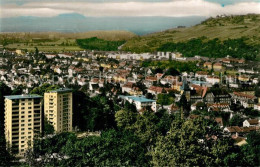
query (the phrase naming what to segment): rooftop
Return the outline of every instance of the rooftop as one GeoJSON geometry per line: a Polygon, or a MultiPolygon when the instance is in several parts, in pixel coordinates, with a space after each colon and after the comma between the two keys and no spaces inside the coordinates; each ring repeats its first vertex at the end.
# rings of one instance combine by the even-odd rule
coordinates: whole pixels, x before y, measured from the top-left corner
{"type": "Polygon", "coordinates": [[[72,92],[72,89],[66,88],[62,88],[58,89],[49,91],[51,93],[65,93],[72,92]]]}
{"type": "Polygon", "coordinates": [[[157,100],[148,99],[144,96],[119,96],[120,98],[129,99],[134,100],[132,101],[145,102],[154,102],[157,100]]]}
{"type": "Polygon", "coordinates": [[[42,98],[42,96],[33,94],[28,94],[30,95],[21,94],[23,95],[17,95],[3,96],[6,98],[10,100],[21,99],[29,99],[38,98],[42,98]]]}

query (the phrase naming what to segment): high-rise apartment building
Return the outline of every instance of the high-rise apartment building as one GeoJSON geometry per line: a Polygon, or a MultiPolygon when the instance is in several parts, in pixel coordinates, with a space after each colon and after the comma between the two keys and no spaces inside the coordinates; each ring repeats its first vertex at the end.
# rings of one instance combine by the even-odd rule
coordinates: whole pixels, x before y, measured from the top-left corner
{"type": "Polygon", "coordinates": [[[56,90],[50,91],[44,94],[44,110],[45,116],[49,122],[53,125],[55,131],[59,133],[60,132],[72,131],[72,90],[70,89],[65,88],[61,88],[56,90]]]}
{"type": "Polygon", "coordinates": [[[5,96],[5,137],[7,142],[7,146],[11,148],[12,152],[18,156],[23,156],[23,155],[30,144],[32,146],[34,138],[38,136],[42,131],[42,96],[36,95],[13,95],[11,96],[5,96]]]}

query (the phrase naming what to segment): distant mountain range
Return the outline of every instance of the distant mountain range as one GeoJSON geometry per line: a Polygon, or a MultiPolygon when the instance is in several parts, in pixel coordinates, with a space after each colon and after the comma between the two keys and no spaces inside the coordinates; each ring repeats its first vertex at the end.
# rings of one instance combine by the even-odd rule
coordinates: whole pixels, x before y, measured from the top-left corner
{"type": "Polygon", "coordinates": [[[205,17],[142,17],[86,17],[82,15],[73,13],[74,14],[64,14],[54,17],[49,18],[47,17],[26,17],[4,18],[0,19],[0,31],[3,32],[62,32],[71,33],[91,31],[102,30],[121,30],[130,31],[136,34],[141,35],[147,34],[173,28],[180,26],[191,26],[197,24],[206,19],[205,17]]]}

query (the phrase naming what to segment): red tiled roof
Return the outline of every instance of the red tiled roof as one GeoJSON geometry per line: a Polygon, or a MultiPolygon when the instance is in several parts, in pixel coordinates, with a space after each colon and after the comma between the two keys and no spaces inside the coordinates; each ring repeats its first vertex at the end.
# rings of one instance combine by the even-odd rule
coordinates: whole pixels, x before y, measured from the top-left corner
{"type": "Polygon", "coordinates": [[[249,119],[251,120],[246,120],[252,125],[256,125],[260,122],[259,121],[258,119],[249,119]]]}
{"type": "Polygon", "coordinates": [[[222,64],[220,63],[216,63],[212,66],[222,66],[222,64]]]}
{"type": "Polygon", "coordinates": [[[240,92],[234,92],[234,95],[241,97],[244,97],[250,99],[255,99],[256,97],[252,95],[250,95],[240,92]]]}
{"type": "Polygon", "coordinates": [[[148,76],[147,75],[146,80],[155,81],[157,81],[157,78],[156,77],[148,76]]]}
{"type": "Polygon", "coordinates": [[[212,65],[212,63],[210,62],[205,62],[204,65],[212,65]]]}
{"type": "Polygon", "coordinates": [[[197,71],[196,74],[201,75],[207,75],[209,73],[206,71],[197,71]]]}

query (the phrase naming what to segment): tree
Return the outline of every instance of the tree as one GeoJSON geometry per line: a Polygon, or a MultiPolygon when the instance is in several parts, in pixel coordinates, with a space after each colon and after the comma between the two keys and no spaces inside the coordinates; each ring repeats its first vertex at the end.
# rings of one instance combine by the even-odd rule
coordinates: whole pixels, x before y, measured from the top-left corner
{"type": "Polygon", "coordinates": [[[36,87],[29,93],[33,94],[37,94],[43,96],[45,92],[53,90],[60,88],[58,85],[51,85],[47,83],[44,84],[38,87],[36,87]]]}
{"type": "Polygon", "coordinates": [[[235,115],[230,119],[229,124],[229,126],[242,126],[244,119],[243,121],[243,117],[242,119],[239,115],[235,115]]]}
{"type": "Polygon", "coordinates": [[[180,75],[180,72],[174,68],[173,69],[172,67],[168,69],[165,73],[165,75],[169,75],[176,76],[180,75]]]}
{"type": "Polygon", "coordinates": [[[23,93],[23,87],[24,86],[20,85],[19,86],[15,88],[12,92],[12,95],[18,95],[23,93]]]}
{"type": "Polygon", "coordinates": [[[151,163],[155,166],[220,166],[231,165],[225,162],[233,162],[233,160],[237,160],[238,156],[232,156],[236,158],[231,158],[224,160],[233,151],[235,146],[233,144],[228,138],[225,138],[220,135],[220,129],[212,127],[212,124],[207,123],[207,121],[202,118],[197,118],[199,119],[183,121],[185,120],[175,120],[173,123],[168,135],[159,137],[154,148],[150,152],[152,159],[151,163]],[[211,127],[207,126],[210,125],[211,127]]]}
{"type": "Polygon", "coordinates": [[[54,128],[52,124],[48,121],[46,117],[44,117],[44,135],[47,135],[55,133],[54,132],[54,128]]]}
{"type": "Polygon", "coordinates": [[[161,106],[165,105],[169,105],[173,103],[174,102],[174,98],[172,97],[168,94],[158,94],[157,99],[157,103],[163,105],[161,106]]]}
{"type": "Polygon", "coordinates": [[[147,161],[144,148],[137,137],[132,133],[128,131],[117,131],[113,129],[102,132],[101,136],[95,135],[85,137],[78,139],[75,134],[71,133],[62,133],[52,137],[36,141],[34,145],[34,150],[29,153],[26,159],[28,164],[32,164],[41,166],[42,164],[45,166],[139,166],[147,164],[147,161]],[[36,162],[34,160],[41,156],[40,160],[36,162]]]}
{"type": "MultiPolygon", "coordinates": [[[[89,137],[85,138],[81,141],[77,141],[74,145],[69,145],[69,148],[73,148],[67,153],[71,158],[68,160],[69,164],[79,166],[136,166],[145,165],[147,162],[145,156],[145,149],[141,144],[138,138],[128,131],[123,131],[109,130],[102,133],[100,137],[89,137]]],[[[71,149],[66,149],[69,150],[71,149]]]]}
{"type": "Polygon", "coordinates": [[[259,166],[260,164],[260,133],[259,131],[255,131],[250,133],[247,135],[247,144],[241,146],[241,153],[240,157],[242,158],[242,166],[259,166]]]}
{"type": "Polygon", "coordinates": [[[109,129],[114,127],[116,126],[114,105],[113,101],[104,96],[94,96],[96,97],[89,98],[85,98],[85,101],[86,105],[82,111],[83,112],[79,113],[82,118],[79,127],[82,130],[89,130],[93,131],[109,129]]]}
{"type": "Polygon", "coordinates": [[[35,48],[35,55],[38,56],[39,52],[38,48],[36,46],[35,48]]]}
{"type": "Polygon", "coordinates": [[[132,129],[133,124],[135,123],[137,119],[137,115],[138,113],[134,111],[127,109],[124,109],[117,111],[115,115],[115,120],[117,124],[117,127],[128,130],[131,129],[132,129]]]}
{"type": "Polygon", "coordinates": [[[183,93],[181,96],[181,98],[179,102],[179,105],[182,109],[182,113],[180,114],[184,114],[186,117],[189,113],[190,109],[190,107],[186,98],[185,94],[183,93]]]}
{"type": "Polygon", "coordinates": [[[11,89],[8,86],[1,82],[0,85],[0,166],[12,166],[13,163],[12,162],[14,158],[8,151],[8,149],[6,147],[6,143],[4,131],[4,112],[5,107],[4,102],[4,96],[9,95],[13,94],[12,93],[11,89]]]}

